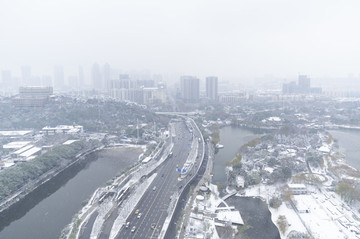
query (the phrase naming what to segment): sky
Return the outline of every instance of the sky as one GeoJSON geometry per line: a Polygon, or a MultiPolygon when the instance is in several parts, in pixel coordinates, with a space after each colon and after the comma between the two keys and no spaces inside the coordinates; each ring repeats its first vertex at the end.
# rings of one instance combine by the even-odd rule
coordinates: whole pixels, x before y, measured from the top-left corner
{"type": "Polygon", "coordinates": [[[327,77],[345,76],[351,73],[357,76],[360,72],[360,1],[356,0],[220,0],[184,0],[178,1],[158,0],[53,0],[2,0],[0,4],[0,70],[8,69],[20,75],[20,65],[30,65],[34,73],[42,74],[51,73],[54,65],[64,65],[66,73],[76,72],[79,64],[89,68],[95,61],[101,64],[108,62],[112,67],[124,70],[148,70],[154,73],[180,75],[216,76],[234,78],[259,77],[265,75],[275,75],[281,77],[296,76],[300,73],[316,77],[327,77]]]}

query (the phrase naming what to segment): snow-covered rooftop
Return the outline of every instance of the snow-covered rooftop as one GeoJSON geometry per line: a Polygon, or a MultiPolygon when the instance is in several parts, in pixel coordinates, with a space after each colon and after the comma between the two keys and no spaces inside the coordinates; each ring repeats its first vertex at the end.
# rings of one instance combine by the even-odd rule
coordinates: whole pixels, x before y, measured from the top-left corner
{"type": "Polygon", "coordinates": [[[218,213],[217,214],[217,219],[221,221],[230,222],[236,224],[238,224],[243,225],[244,223],[242,218],[239,212],[240,211],[222,211],[218,213]]]}

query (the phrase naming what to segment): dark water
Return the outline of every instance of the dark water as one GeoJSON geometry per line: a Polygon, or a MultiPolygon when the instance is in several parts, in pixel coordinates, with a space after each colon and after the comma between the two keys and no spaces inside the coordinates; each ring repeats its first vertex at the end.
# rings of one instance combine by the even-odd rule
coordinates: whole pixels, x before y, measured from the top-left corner
{"type": "MultiPolygon", "coordinates": [[[[231,206],[235,206],[239,211],[246,225],[251,227],[244,232],[248,239],[276,239],[280,238],[278,230],[271,220],[271,214],[265,202],[257,198],[247,197],[235,197],[233,196],[225,201],[231,206]]],[[[253,139],[261,136],[261,135],[247,129],[236,127],[225,127],[220,130],[220,140],[224,147],[225,148],[219,150],[215,157],[213,168],[213,174],[212,183],[216,184],[216,183],[220,182],[224,185],[226,185],[226,174],[225,172],[226,162],[231,161],[240,148],[240,147],[253,139]]],[[[218,229],[220,234],[222,229],[218,229]]]]}
{"type": "Polygon", "coordinates": [[[59,238],[61,231],[71,220],[73,216],[81,207],[81,203],[90,197],[93,192],[100,186],[105,185],[106,181],[110,179],[123,169],[134,163],[140,153],[139,149],[109,149],[88,155],[86,160],[66,170],[48,183],[39,188],[22,201],[9,210],[0,215],[0,239],[55,239],[59,238]]]}
{"type": "Polygon", "coordinates": [[[220,129],[220,144],[224,145],[224,149],[219,149],[218,153],[215,156],[213,167],[213,173],[212,184],[216,184],[220,182],[225,185],[226,183],[226,179],[225,166],[226,162],[233,160],[234,157],[242,145],[243,145],[255,138],[260,136],[260,134],[257,134],[250,130],[238,127],[232,127],[224,127],[220,129]]]}
{"type": "Polygon", "coordinates": [[[345,129],[343,130],[335,130],[329,131],[333,136],[333,137],[337,139],[341,150],[346,153],[346,160],[347,164],[348,164],[359,170],[360,170],[360,130],[357,130],[345,129]]]}
{"type": "Polygon", "coordinates": [[[268,209],[267,204],[258,198],[246,197],[232,197],[226,200],[229,205],[235,206],[235,208],[239,210],[243,219],[246,224],[251,226],[250,228],[244,231],[244,235],[249,238],[258,239],[279,239],[280,235],[278,230],[271,220],[271,214],[268,209]]]}

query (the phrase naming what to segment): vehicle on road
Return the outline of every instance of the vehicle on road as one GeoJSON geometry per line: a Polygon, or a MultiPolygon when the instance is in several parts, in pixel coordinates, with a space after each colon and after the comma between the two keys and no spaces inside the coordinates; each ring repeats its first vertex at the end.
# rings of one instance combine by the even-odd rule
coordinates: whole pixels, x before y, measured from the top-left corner
{"type": "Polygon", "coordinates": [[[153,223],[152,222],[151,227],[154,231],[156,227],[156,225],[157,224],[153,223]]]}
{"type": "Polygon", "coordinates": [[[139,209],[138,208],[135,212],[135,214],[138,214],[139,213],[139,209]]]}
{"type": "Polygon", "coordinates": [[[154,186],[153,189],[154,192],[156,190],[156,186],[154,186]]]}
{"type": "Polygon", "coordinates": [[[142,214],[143,213],[139,213],[137,217],[138,218],[140,218],[142,214]]]}
{"type": "Polygon", "coordinates": [[[130,224],[130,222],[127,222],[125,227],[128,228],[130,224]]]}
{"type": "Polygon", "coordinates": [[[131,232],[135,232],[136,228],[136,226],[133,226],[131,230],[131,232]]]}

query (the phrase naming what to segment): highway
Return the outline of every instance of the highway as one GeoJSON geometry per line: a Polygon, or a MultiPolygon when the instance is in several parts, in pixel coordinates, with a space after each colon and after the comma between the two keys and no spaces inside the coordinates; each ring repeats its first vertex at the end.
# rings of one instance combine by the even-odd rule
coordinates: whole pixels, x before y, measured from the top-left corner
{"type": "MultiPolygon", "coordinates": [[[[176,171],[177,167],[182,168],[189,154],[192,141],[197,140],[200,135],[199,132],[195,132],[191,133],[184,122],[175,122],[175,137],[173,137],[174,146],[172,151],[173,155],[168,158],[156,171],[157,175],[156,177],[137,205],[134,210],[127,219],[129,223],[128,227],[123,226],[116,238],[120,239],[127,238],[133,239],[137,238],[141,239],[146,238],[158,238],[159,233],[168,214],[167,210],[171,201],[177,198],[170,198],[175,192],[179,192],[183,186],[187,183],[189,177],[195,170],[195,165],[184,180],[180,181],[178,179],[180,173],[176,171]],[[193,139],[193,133],[195,138],[193,139]]],[[[200,154],[202,149],[202,146],[198,148],[200,154]]]]}

